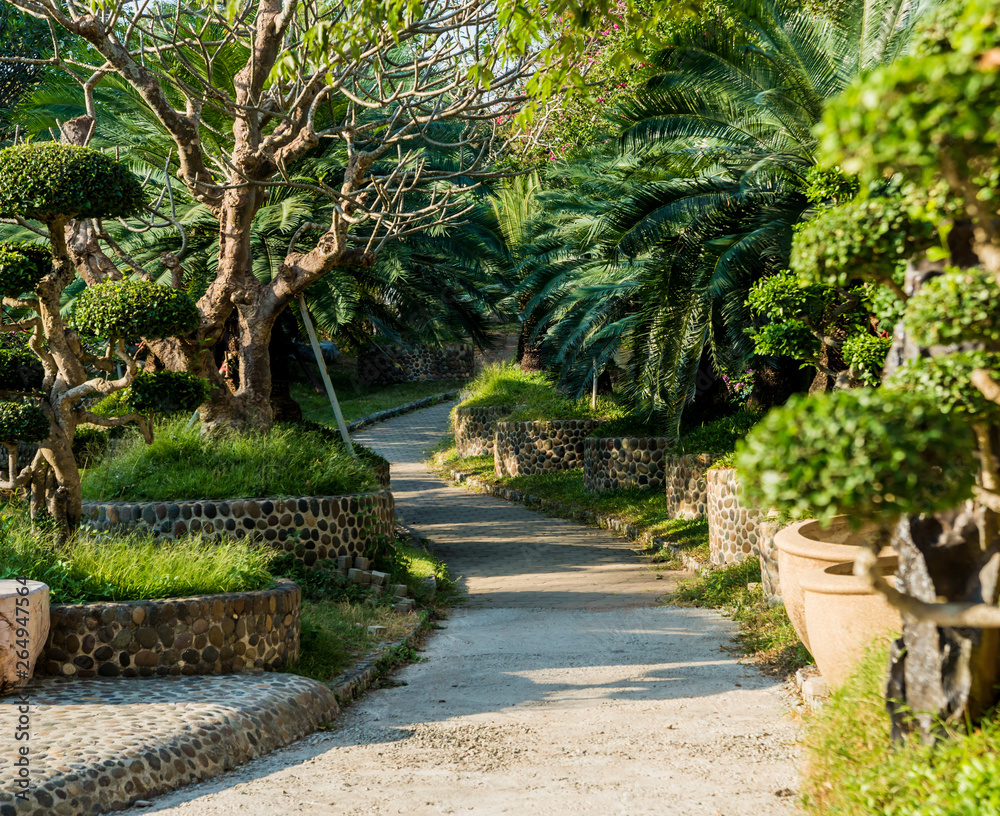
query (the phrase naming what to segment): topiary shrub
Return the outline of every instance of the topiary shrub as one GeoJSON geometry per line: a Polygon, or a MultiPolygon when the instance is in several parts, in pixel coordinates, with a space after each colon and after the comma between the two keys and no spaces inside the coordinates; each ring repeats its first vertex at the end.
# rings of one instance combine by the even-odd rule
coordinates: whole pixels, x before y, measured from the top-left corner
{"type": "Polygon", "coordinates": [[[939,357],[912,359],[901,366],[886,383],[887,387],[910,390],[934,401],[943,412],[960,414],[965,419],[973,417],[980,422],[1000,422],[1000,406],[984,397],[981,391],[971,383],[970,378],[973,371],[980,369],[990,372],[994,379],[1000,380],[1000,353],[983,351],[955,353],[939,357]]]}
{"type": "Polygon", "coordinates": [[[43,383],[44,375],[43,367],[36,357],[27,351],[6,349],[0,349],[0,392],[5,391],[22,392],[40,389],[43,383]]]}
{"type": "Polygon", "coordinates": [[[101,415],[111,415],[134,412],[139,413],[193,411],[206,400],[210,389],[208,381],[185,372],[162,371],[158,372],[140,372],[127,388],[111,395],[94,408],[94,412],[101,415]]]}
{"type": "Polygon", "coordinates": [[[161,338],[195,331],[201,317],[194,301],[186,292],[163,285],[139,280],[135,281],[107,281],[87,288],[77,297],[72,320],[77,329],[108,339],[114,338],[132,341],[140,337],[161,338]]]}
{"type": "Polygon", "coordinates": [[[46,222],[56,219],[125,217],[137,214],[146,205],[145,196],[137,179],[124,165],[93,149],[51,142],[39,144],[22,144],[0,150],[0,216],[10,217],[17,215],[46,222]]]}
{"type": "Polygon", "coordinates": [[[43,247],[25,242],[0,242],[0,297],[16,298],[27,292],[32,292],[43,277],[53,270],[51,253],[43,247]]]}
{"type": "Polygon", "coordinates": [[[29,443],[38,442],[44,439],[49,435],[50,423],[44,411],[40,407],[26,403],[4,401],[0,403],[0,442],[11,444],[21,441],[29,443]]]}
{"type": "Polygon", "coordinates": [[[1000,342],[1000,288],[994,275],[979,269],[950,269],[945,274],[928,280],[907,304],[905,317],[907,328],[913,341],[922,346],[944,345],[967,341],[1000,342]]]}
{"type": "Polygon", "coordinates": [[[816,517],[825,523],[838,514],[847,514],[858,527],[864,520],[891,522],[906,513],[921,513],[950,508],[971,496],[976,466],[973,435],[966,424],[940,409],[933,401],[910,392],[881,389],[853,389],[791,399],[786,405],[771,411],[737,448],[736,464],[749,501],[798,517],[816,517]]]}

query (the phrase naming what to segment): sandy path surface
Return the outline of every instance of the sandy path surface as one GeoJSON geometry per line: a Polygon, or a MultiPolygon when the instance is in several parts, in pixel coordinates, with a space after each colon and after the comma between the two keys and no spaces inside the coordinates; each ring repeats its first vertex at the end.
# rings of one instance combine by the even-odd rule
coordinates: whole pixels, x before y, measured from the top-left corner
{"type": "Polygon", "coordinates": [[[552,814],[720,816],[790,814],[796,779],[790,699],[776,682],[740,664],[727,649],[734,626],[712,611],[655,606],[670,583],[650,574],[619,538],[496,500],[451,488],[421,467],[422,452],[444,432],[448,405],[393,419],[357,437],[393,461],[393,486],[401,519],[431,539],[470,597],[428,641],[422,660],[395,673],[390,686],[373,692],[344,712],[331,729],[206,783],[161,797],[151,806],[129,812],[208,816],[296,813],[321,814],[552,814]]]}

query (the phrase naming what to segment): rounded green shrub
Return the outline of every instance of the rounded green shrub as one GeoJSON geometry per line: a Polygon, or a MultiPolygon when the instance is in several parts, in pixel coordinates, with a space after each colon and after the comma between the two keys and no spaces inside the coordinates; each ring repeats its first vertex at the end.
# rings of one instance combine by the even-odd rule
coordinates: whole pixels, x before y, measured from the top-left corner
{"type": "Polygon", "coordinates": [[[37,406],[19,402],[1,401],[0,406],[0,441],[8,443],[21,442],[38,442],[48,437],[50,432],[50,424],[43,410],[37,406]]]}
{"type": "Polygon", "coordinates": [[[158,372],[140,372],[128,387],[111,395],[100,403],[94,412],[103,415],[119,415],[135,412],[139,413],[193,411],[207,399],[210,389],[208,381],[185,372],[162,371],[158,372]]]}
{"type": "Polygon", "coordinates": [[[15,298],[27,292],[32,292],[44,276],[52,271],[52,257],[49,251],[43,247],[25,242],[0,242],[0,297],[8,297],[15,298]]]}
{"type": "Polygon", "coordinates": [[[845,339],[841,351],[844,361],[854,369],[863,385],[874,386],[880,384],[886,357],[892,345],[892,338],[874,335],[867,333],[857,333],[849,336],[845,339]]]}
{"type": "Polygon", "coordinates": [[[907,513],[925,513],[952,507],[970,496],[977,465],[972,434],[967,424],[953,414],[944,413],[933,401],[909,392],[880,389],[856,389],[792,398],[786,405],[771,411],[737,448],[736,464],[749,502],[798,517],[815,517],[825,522],[839,514],[848,514],[853,524],[866,520],[890,522],[907,513]]]}
{"type": "Polygon", "coordinates": [[[954,412],[973,417],[979,421],[993,423],[1000,421],[1000,406],[986,399],[970,381],[971,373],[978,368],[989,371],[995,379],[1000,380],[1000,352],[974,351],[956,353],[943,356],[910,360],[896,371],[886,382],[886,387],[913,391],[932,400],[945,412],[954,412]]]}
{"type": "Polygon", "coordinates": [[[44,377],[44,370],[39,360],[30,352],[23,350],[0,349],[0,391],[31,391],[41,388],[44,377]]]}
{"type": "Polygon", "coordinates": [[[848,203],[822,212],[798,228],[794,238],[789,267],[806,283],[818,282],[842,288],[861,280],[886,280],[892,278],[898,267],[908,258],[933,246],[937,237],[933,224],[925,220],[911,217],[902,201],[894,197],[881,197],[848,203]]]}
{"type": "Polygon", "coordinates": [[[153,338],[174,336],[194,331],[199,324],[200,316],[194,300],[185,292],[164,285],[141,281],[108,281],[86,288],[77,299],[73,315],[73,323],[79,329],[100,337],[134,340],[140,337],[153,338]]]}
{"type": "Polygon", "coordinates": [[[949,269],[946,273],[927,281],[908,302],[904,318],[907,331],[917,345],[929,346],[968,341],[1000,342],[1000,288],[993,274],[977,269],[949,269]]]}
{"type": "Polygon", "coordinates": [[[812,205],[829,206],[835,206],[846,203],[856,197],[861,188],[857,176],[843,172],[839,167],[817,166],[810,168],[806,175],[805,197],[812,205]]]}
{"type": "Polygon", "coordinates": [[[51,142],[36,144],[22,144],[0,150],[0,215],[8,217],[18,215],[46,222],[55,218],[125,217],[140,213],[146,202],[139,181],[123,164],[93,149],[51,142]]]}

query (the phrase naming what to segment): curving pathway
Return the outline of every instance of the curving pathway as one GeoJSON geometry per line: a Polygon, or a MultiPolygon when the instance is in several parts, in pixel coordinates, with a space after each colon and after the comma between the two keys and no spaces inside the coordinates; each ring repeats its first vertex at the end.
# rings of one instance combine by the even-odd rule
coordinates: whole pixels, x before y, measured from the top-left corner
{"type": "Polygon", "coordinates": [[[611,534],[543,516],[516,505],[448,486],[419,463],[447,428],[448,404],[387,421],[355,437],[390,458],[399,519],[429,538],[470,597],[428,642],[424,659],[396,673],[392,686],[375,691],[343,713],[331,731],[318,734],[215,780],[168,795],[136,813],[165,813],[189,816],[258,815],[281,813],[436,816],[455,813],[721,816],[786,814],[792,812],[796,782],[793,724],[786,711],[789,701],[778,684],[736,661],[728,649],[733,624],[711,611],[656,606],[673,577],[661,580],[644,568],[625,543],[611,534]]]}

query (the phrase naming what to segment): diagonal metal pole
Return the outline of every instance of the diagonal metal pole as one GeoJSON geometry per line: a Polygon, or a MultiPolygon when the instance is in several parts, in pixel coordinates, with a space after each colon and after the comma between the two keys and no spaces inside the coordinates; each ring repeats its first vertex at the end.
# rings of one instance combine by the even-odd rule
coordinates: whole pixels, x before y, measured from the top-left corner
{"type": "Polygon", "coordinates": [[[320,370],[321,376],[343,440],[348,450],[353,457],[357,457],[330,378],[315,330],[304,300],[304,296],[300,294],[297,298],[300,313],[308,335],[313,352],[320,370]]]}

